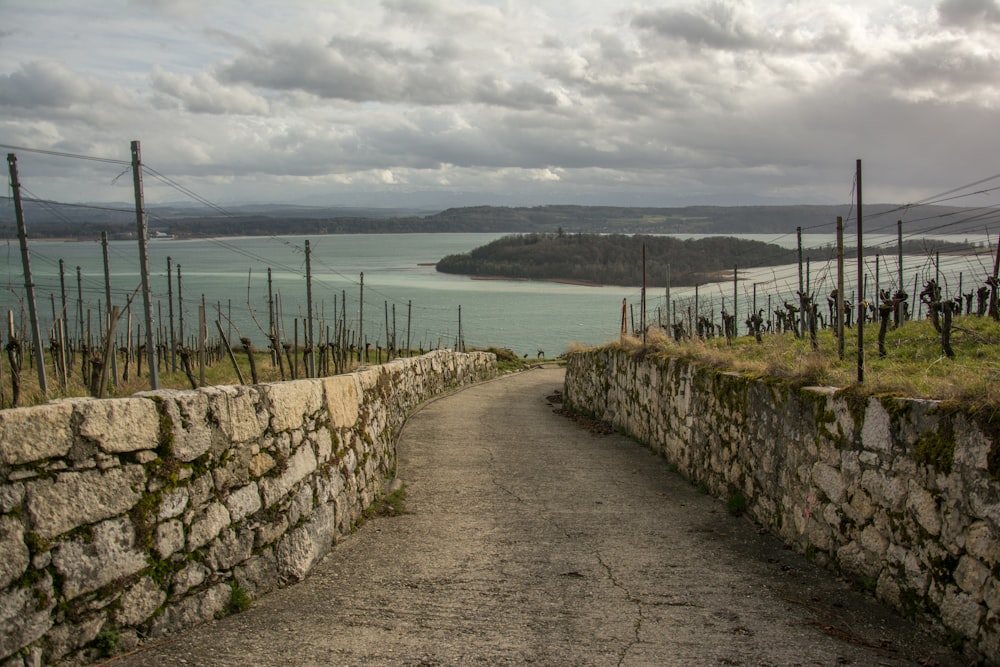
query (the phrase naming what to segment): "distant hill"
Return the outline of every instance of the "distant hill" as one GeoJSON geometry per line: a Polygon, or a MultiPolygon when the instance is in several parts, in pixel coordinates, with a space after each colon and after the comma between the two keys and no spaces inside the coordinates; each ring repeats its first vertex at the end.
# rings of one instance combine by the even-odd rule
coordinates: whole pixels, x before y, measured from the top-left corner
{"type": "MultiPolygon", "coordinates": [[[[479,232],[498,233],[591,233],[658,234],[675,233],[698,234],[795,233],[797,226],[806,231],[833,232],[837,215],[847,218],[853,213],[850,205],[731,206],[697,206],[666,208],[641,208],[598,206],[555,205],[535,207],[504,207],[486,206],[454,208],[438,212],[407,210],[265,205],[234,206],[203,213],[191,206],[150,206],[147,212],[150,230],[179,237],[298,234],[479,232]]],[[[25,214],[30,236],[40,238],[52,237],[94,239],[106,230],[114,239],[134,236],[135,216],[127,204],[65,206],[26,201],[25,214]]],[[[888,204],[865,205],[865,227],[868,232],[895,233],[896,219],[904,219],[907,234],[927,232],[947,233],[949,222],[973,215],[977,210],[956,207],[924,206],[912,210],[888,204]]],[[[6,214],[0,213],[0,237],[16,238],[16,226],[9,206],[6,214]]]]}

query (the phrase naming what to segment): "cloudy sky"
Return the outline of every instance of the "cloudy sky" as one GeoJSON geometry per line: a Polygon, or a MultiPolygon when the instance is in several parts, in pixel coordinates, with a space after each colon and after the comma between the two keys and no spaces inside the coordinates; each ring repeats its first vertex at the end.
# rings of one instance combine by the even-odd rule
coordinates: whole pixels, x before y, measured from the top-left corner
{"type": "MultiPolygon", "coordinates": [[[[850,201],[855,159],[863,159],[865,201],[911,203],[1000,173],[1000,0],[74,0],[0,0],[0,144],[17,155],[21,181],[32,196],[59,201],[129,201],[132,183],[121,164],[46,155],[31,149],[128,161],[130,139],[140,139],[144,164],[214,203],[264,202],[445,208],[452,205],[564,203],[673,206],[693,204],[840,203],[850,201]]],[[[150,203],[186,200],[179,191],[146,177],[146,199],[150,203]]]]}

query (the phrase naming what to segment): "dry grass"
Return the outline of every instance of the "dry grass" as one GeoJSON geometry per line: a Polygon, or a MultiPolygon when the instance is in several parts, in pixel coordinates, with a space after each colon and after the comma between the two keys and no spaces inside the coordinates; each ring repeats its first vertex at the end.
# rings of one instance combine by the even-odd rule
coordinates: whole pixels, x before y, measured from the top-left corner
{"type": "Polygon", "coordinates": [[[878,357],[878,326],[870,324],[865,327],[864,382],[858,384],[857,331],[849,328],[846,335],[844,359],[839,359],[837,341],[829,330],[818,334],[818,349],[814,350],[808,338],[800,339],[789,333],[765,335],[759,344],[751,336],[740,336],[730,345],[722,338],[674,342],[663,336],[647,337],[646,345],[634,338],[626,338],[619,344],[626,349],[671,355],[692,360],[713,368],[732,370],[752,375],[777,377],[805,385],[844,387],[854,386],[870,394],[893,393],[912,397],[957,401],[976,407],[1000,406],[1000,324],[988,318],[970,316],[955,318],[951,341],[956,357],[950,360],[943,354],[939,335],[928,321],[909,322],[897,330],[890,330],[886,338],[887,356],[878,357]]]}

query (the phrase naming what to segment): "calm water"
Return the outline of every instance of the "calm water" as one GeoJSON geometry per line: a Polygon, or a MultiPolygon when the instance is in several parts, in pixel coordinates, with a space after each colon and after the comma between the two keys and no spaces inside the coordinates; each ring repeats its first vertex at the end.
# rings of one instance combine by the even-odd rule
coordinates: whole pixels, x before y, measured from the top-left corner
{"type": "MultiPolygon", "coordinates": [[[[397,341],[404,345],[408,323],[412,347],[454,346],[459,333],[459,309],[465,345],[509,347],[519,354],[556,356],[573,343],[596,345],[615,339],[621,323],[623,298],[639,318],[640,288],[589,287],[525,281],[485,281],[438,273],[431,264],[448,254],[466,252],[501,235],[497,234],[398,234],[310,236],[314,318],[332,327],[335,313],[345,306],[349,326],[357,331],[364,272],[364,333],[371,343],[386,341],[386,310],[391,330],[394,316],[397,341]]],[[[186,335],[194,332],[203,295],[207,305],[210,335],[221,305],[222,321],[233,337],[249,336],[261,347],[266,341],[250,313],[266,328],[268,308],[268,267],[272,274],[272,289],[281,299],[286,338],[292,339],[294,317],[306,317],[305,236],[178,240],[153,240],[149,244],[155,317],[165,326],[168,320],[167,257],[181,270],[186,335]]],[[[100,242],[30,242],[30,252],[40,319],[46,330],[53,318],[52,296],[60,310],[59,259],[65,263],[68,319],[72,335],[80,329],[76,267],[80,266],[84,317],[105,301],[102,253],[100,242]]],[[[798,285],[797,265],[740,272],[737,294],[741,322],[751,305],[756,285],[758,307],[778,307],[782,299],[791,298],[798,285]]],[[[113,302],[122,306],[140,284],[136,242],[114,240],[108,245],[113,302]]],[[[0,307],[21,317],[24,290],[19,247],[16,239],[3,242],[0,307]]],[[[966,293],[992,269],[992,259],[985,247],[979,256],[941,259],[942,278],[956,294],[961,273],[966,293]]],[[[698,287],[698,312],[709,314],[732,308],[733,282],[698,287]]],[[[836,282],[836,267],[827,260],[809,263],[809,284],[822,300],[836,282]]],[[[914,278],[921,281],[936,274],[931,258],[906,257],[904,279],[910,292],[914,278]]],[[[694,306],[695,288],[676,288],[671,291],[671,310],[683,315],[694,306]]],[[[897,276],[895,250],[887,246],[887,256],[879,262],[880,285],[884,287],[897,276]]],[[[647,317],[665,316],[666,291],[659,287],[647,294],[647,317]]],[[[751,235],[745,237],[794,247],[797,239],[792,235],[751,235]]],[[[805,246],[821,246],[832,242],[828,236],[806,235],[805,246]]],[[[866,261],[869,291],[877,278],[874,258],[866,261]]],[[[856,263],[846,265],[848,291],[854,291],[856,263]]],[[[141,316],[141,294],[136,294],[131,310],[137,323],[141,316]]],[[[866,239],[866,244],[895,242],[892,237],[866,239]]]]}

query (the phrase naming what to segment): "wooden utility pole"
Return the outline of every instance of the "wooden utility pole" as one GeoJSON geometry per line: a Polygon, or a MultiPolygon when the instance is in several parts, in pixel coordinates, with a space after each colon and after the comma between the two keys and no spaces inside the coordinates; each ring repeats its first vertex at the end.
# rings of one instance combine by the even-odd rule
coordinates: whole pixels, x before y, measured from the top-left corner
{"type": "Polygon", "coordinates": [[[856,168],[857,222],[857,287],[858,291],[857,346],[857,381],[861,384],[864,380],[864,367],[865,363],[864,348],[864,326],[867,307],[863,290],[864,278],[863,229],[862,202],[862,164],[861,159],[856,159],[856,168]]]}
{"type": "Polygon", "coordinates": [[[1000,304],[998,304],[998,276],[1000,276],[1000,235],[998,239],[992,277],[989,310],[989,315],[995,320],[1000,319],[1000,304]]]}
{"type": "Polygon", "coordinates": [[[169,343],[170,349],[171,372],[176,372],[177,368],[176,361],[176,344],[174,316],[173,279],[172,262],[172,258],[168,255],[167,260],[168,296],[169,343]]]}
{"type": "Polygon", "coordinates": [[[364,273],[360,272],[360,288],[359,311],[359,331],[358,336],[359,346],[358,359],[359,363],[362,362],[362,353],[364,352],[366,358],[367,356],[363,341],[364,341],[363,334],[364,326],[363,322],[364,302],[364,273]]]}
{"type": "Polygon", "coordinates": [[[305,369],[308,377],[312,378],[316,377],[314,355],[315,350],[314,337],[313,305],[312,296],[311,253],[310,240],[305,240],[305,247],[306,281],[307,306],[307,330],[305,333],[305,345],[308,352],[308,362],[305,369]]]}
{"type": "MultiPolygon", "coordinates": [[[[901,293],[904,289],[903,276],[904,271],[903,266],[903,249],[902,226],[902,220],[897,220],[897,245],[898,265],[897,288],[901,293]]],[[[905,301],[901,299],[897,305],[897,320],[901,326],[904,322],[905,306],[905,301]]]]}
{"type": "MultiPolygon", "coordinates": [[[[108,244],[107,231],[102,231],[101,236],[102,252],[104,273],[106,306],[105,320],[110,326],[112,307],[112,297],[110,275],[108,244]]],[[[117,359],[116,355],[112,355],[109,361],[111,365],[111,379],[113,386],[118,387],[117,359]]],[[[113,334],[115,332],[109,329],[113,334]]]]}
{"type": "Polygon", "coordinates": [[[800,225],[797,229],[798,269],[798,284],[799,306],[799,320],[796,324],[796,328],[800,335],[805,335],[806,325],[806,319],[804,295],[803,259],[802,236],[802,229],[800,225]]]}
{"type": "Polygon", "coordinates": [[[47,398],[47,385],[45,371],[44,354],[36,307],[27,240],[26,227],[21,200],[16,155],[10,152],[7,157],[19,239],[25,283],[26,297],[28,301],[32,332],[32,337],[40,391],[47,398]]]}
{"type": "Polygon", "coordinates": [[[837,296],[835,305],[837,312],[835,323],[835,329],[838,341],[838,356],[841,361],[845,356],[844,323],[844,243],[843,216],[837,216],[837,296]]]}
{"type": "Polygon", "coordinates": [[[150,384],[151,390],[157,390],[159,386],[156,358],[155,336],[153,319],[148,260],[148,233],[146,217],[144,207],[140,145],[139,140],[132,140],[131,145],[132,166],[136,211],[137,232],[143,297],[143,304],[147,360],[150,384]]]}
{"type": "Polygon", "coordinates": [[[640,323],[642,334],[642,340],[645,345],[646,341],[646,245],[645,242],[642,246],[642,283],[641,298],[640,319],[640,323]]]}

